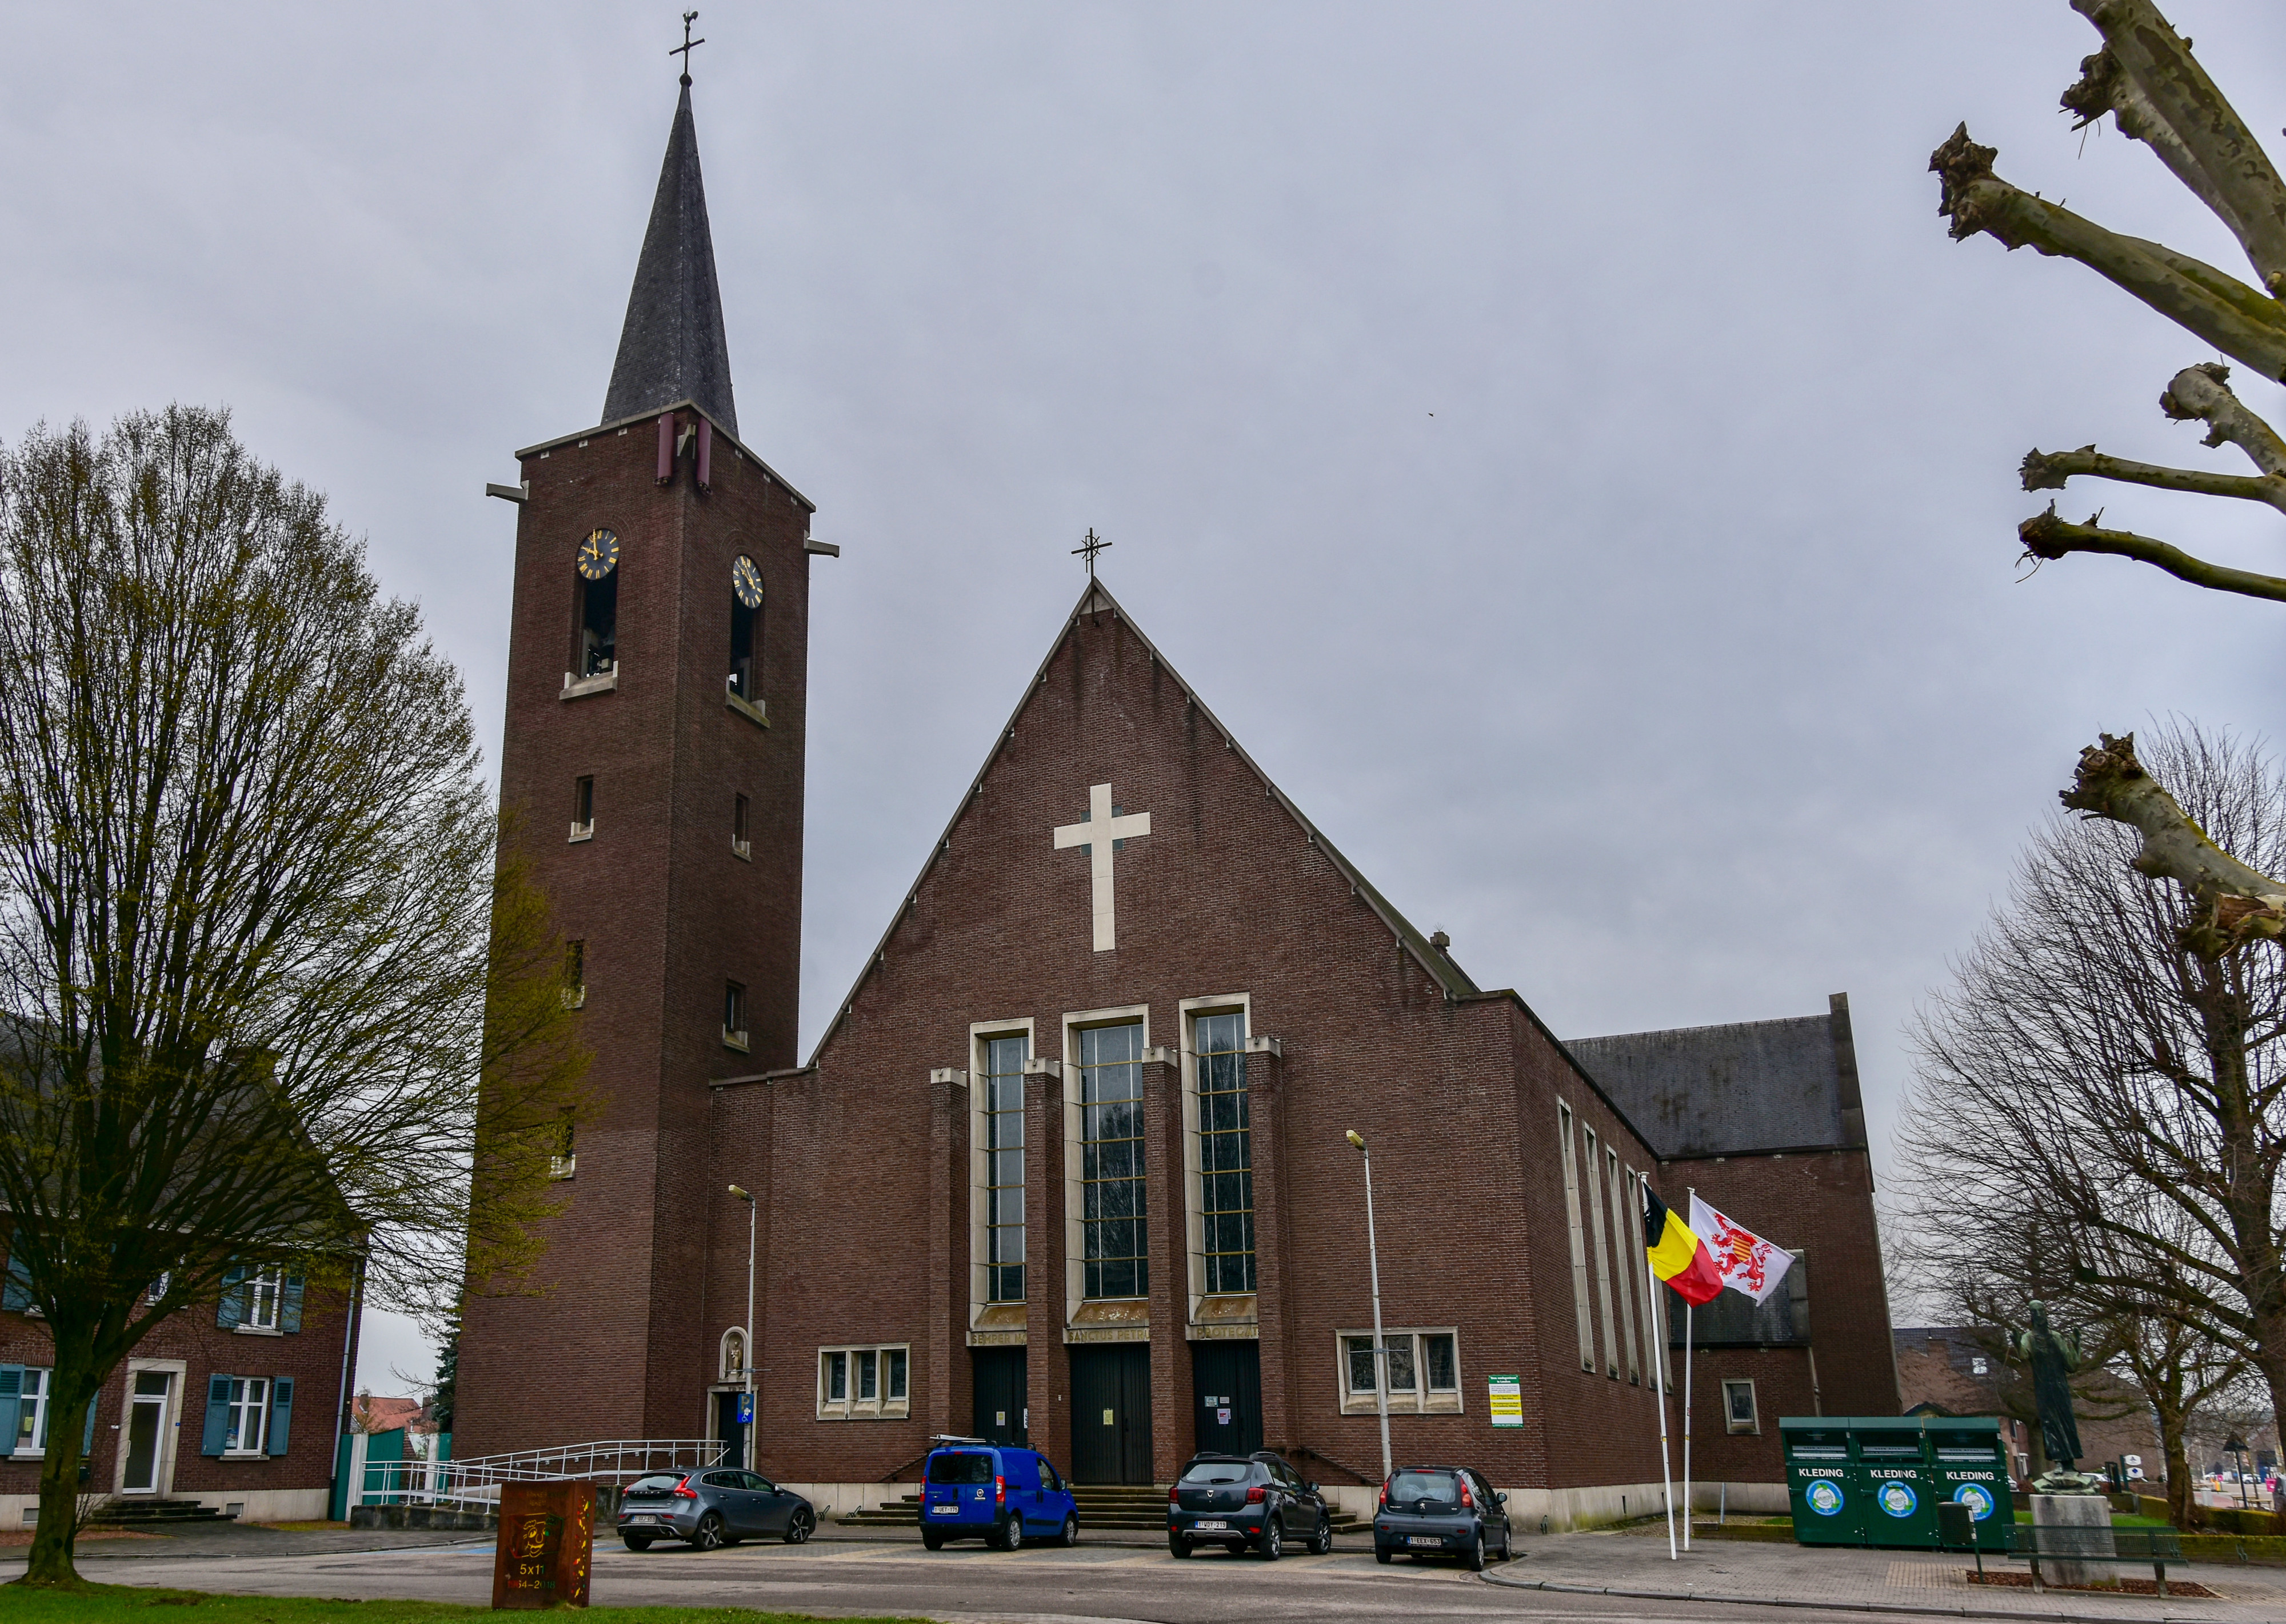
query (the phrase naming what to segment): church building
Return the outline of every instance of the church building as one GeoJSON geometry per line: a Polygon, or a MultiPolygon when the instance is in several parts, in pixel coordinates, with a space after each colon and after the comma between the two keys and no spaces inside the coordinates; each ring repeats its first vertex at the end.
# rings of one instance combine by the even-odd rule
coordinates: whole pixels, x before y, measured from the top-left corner
{"type": "Polygon", "coordinates": [[[461,1346],[456,1456],[629,1439],[712,1439],[773,1479],[890,1497],[942,1433],[1027,1440],[1083,1484],[1166,1484],[1193,1451],[1270,1448],[1360,1508],[1381,1477],[1380,1405],[1399,1460],[1470,1462],[1551,1526],[1656,1509],[1660,1475],[1654,1346],[1681,1340],[1644,1267],[1639,1181],[1682,1210],[1692,1188],[1800,1256],[1788,1289],[1755,1310],[1701,1312],[1695,1396],[1704,1473],[1777,1494],[1780,1414],[1896,1413],[1896,1383],[1846,999],[1801,1020],[1561,1043],[1516,990],[1479,987],[1444,936],[1422,934],[1271,780],[1105,583],[1089,579],[970,784],[942,786],[952,816],[811,1055],[796,1054],[809,572],[836,549],[808,536],[812,503],[740,439],[686,76],[600,422],[519,452],[518,517],[501,797],[567,939],[600,1111],[567,1147],[536,1294],[471,1297],[461,1346]],[[1376,1358],[1363,1155],[1369,1147],[1385,1352],[1376,1358]],[[751,1362],[755,1419],[738,1419],[751,1362]]]}

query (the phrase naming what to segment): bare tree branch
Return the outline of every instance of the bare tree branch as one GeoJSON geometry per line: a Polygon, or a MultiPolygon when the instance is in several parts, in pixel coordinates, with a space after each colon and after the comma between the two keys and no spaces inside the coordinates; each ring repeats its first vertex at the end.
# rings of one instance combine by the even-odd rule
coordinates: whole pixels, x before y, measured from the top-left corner
{"type": "Polygon", "coordinates": [[[2286,478],[2261,476],[2230,475],[2152,464],[2101,454],[2092,444],[2069,452],[2043,453],[2036,448],[2027,454],[2020,473],[2025,490],[2062,489],[2073,477],[2091,477],[2157,488],[2263,502],[2286,511],[2286,478]]]}
{"type": "Polygon", "coordinates": [[[2210,563],[2195,557],[2166,542],[2132,532],[2061,520],[2052,503],[2046,511],[2022,521],[2018,533],[2027,556],[2052,561],[2071,553],[2109,554],[2146,562],[2194,585],[2253,597],[2286,602],[2286,579],[2210,563]]]}
{"type": "Polygon", "coordinates": [[[2286,306],[2211,265],[2152,241],[2119,234],[1997,177],[1991,169],[1997,149],[1971,142],[1964,122],[1931,157],[1930,167],[1942,179],[1940,214],[1951,217],[1951,233],[1957,240],[1983,232],[2012,248],[2030,245],[2039,253],[2077,260],[2216,348],[2274,379],[2286,379],[2286,306]]]}
{"type": "Polygon", "coordinates": [[[2200,363],[2180,372],[2159,398],[2162,412],[2176,421],[2205,421],[2211,427],[2203,443],[2211,446],[2227,442],[2235,444],[2266,475],[2286,479],[2286,441],[2263,418],[2243,405],[2227,386],[2228,368],[2219,363],[2200,363]]]}
{"type": "Polygon", "coordinates": [[[2232,230],[2269,293],[2286,298],[2286,185],[2245,124],[2151,0],[2071,0],[2104,37],[2103,50],[2083,63],[2083,79],[2065,93],[2062,104],[2086,122],[2111,110],[2124,133],[2151,146],[2161,161],[2232,230]]]}

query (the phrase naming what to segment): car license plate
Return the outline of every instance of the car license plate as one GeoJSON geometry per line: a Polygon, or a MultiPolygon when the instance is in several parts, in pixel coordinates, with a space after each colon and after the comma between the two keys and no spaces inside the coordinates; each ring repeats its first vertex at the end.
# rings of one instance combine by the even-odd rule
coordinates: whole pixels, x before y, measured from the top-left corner
{"type": "Polygon", "coordinates": [[[958,1515],[958,1507],[955,1505],[938,1505],[931,1508],[931,1514],[935,1515],[958,1515]]]}
{"type": "Polygon", "coordinates": [[[1446,1541],[1440,1536],[1409,1536],[1407,1542],[1408,1546],[1420,1547],[1442,1547],[1446,1541]]]}
{"type": "Polygon", "coordinates": [[[1227,1527],[1226,1520],[1199,1520],[1193,1525],[1194,1528],[1200,1531],[1226,1531],[1227,1527]]]}
{"type": "Polygon", "coordinates": [[[662,1520],[657,1516],[639,1514],[632,1516],[627,1519],[630,1524],[655,1525],[662,1520]]]}

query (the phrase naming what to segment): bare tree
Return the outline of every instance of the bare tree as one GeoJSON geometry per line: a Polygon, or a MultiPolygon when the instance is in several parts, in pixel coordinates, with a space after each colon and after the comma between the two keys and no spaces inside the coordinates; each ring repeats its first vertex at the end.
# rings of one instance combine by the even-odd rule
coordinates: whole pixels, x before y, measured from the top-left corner
{"type": "MultiPolygon", "coordinates": [[[[530,1259],[530,1218],[548,1209],[547,1157],[579,1100],[581,1061],[560,993],[561,951],[537,891],[513,863],[494,865],[497,822],[483,787],[460,676],[426,642],[414,607],[381,597],[358,544],[327,519],[322,499],[250,459],[219,413],[180,407],[121,419],[106,436],[35,430],[0,458],[0,1186],[12,1264],[52,1337],[54,1412],[75,1420],[140,1339],[173,1314],[215,1301],[233,1268],[286,1266],[337,1289],[362,1269],[374,1300],[415,1305],[458,1285],[464,1234],[477,1276],[530,1259]],[[473,1192],[469,1171],[479,1140],[487,1146],[488,1179],[473,1192]]],[[[70,1584],[82,1428],[51,1429],[28,1582],[70,1584]]]]}
{"type": "MultiPolygon", "coordinates": [[[[1898,1146],[1919,1199],[1957,1210],[2024,1214],[2056,1247],[2076,1297],[2099,1318],[2173,1320],[2257,1370],[2275,1400],[2286,1393],[2286,1304],[2279,1177],[2286,1152],[2286,966],[2272,951],[2209,957],[2195,950],[2196,902],[2129,867],[2132,840],[2113,825],[2057,817],[2041,830],[2018,864],[2009,898],[1916,1021],[1917,1080],[1898,1146]]],[[[2155,753],[2202,823],[2265,865],[2286,863],[2286,781],[2252,749],[2183,727],[2163,737],[2155,753]]]]}
{"type": "MultiPolygon", "coordinates": [[[[2286,183],[2250,130],[2152,0],[2069,0],[2102,39],[2061,102],[2083,126],[2111,114],[2122,133],[2145,145],[2235,236],[2256,276],[2253,285],[2161,243],[2118,233],[1996,176],[1996,149],[1974,143],[1964,122],[1930,159],[1942,181],[1940,207],[1956,240],[1979,235],[2083,264],[2219,352],[2274,381],[2286,377],[2286,183]]],[[[2200,950],[2212,956],[2286,930],[2286,885],[2219,849],[2136,761],[2132,737],[2104,737],[2085,755],[2066,805],[2134,826],[2146,837],[2137,860],[2146,872],[2177,879],[2201,900],[2204,911],[2185,922],[2200,950]]],[[[2286,508],[2286,441],[2229,389],[2227,366],[2203,360],[2178,371],[2159,398],[2166,417],[2206,425],[2205,445],[2236,446],[2253,473],[2160,466],[2102,454],[2092,444],[2070,452],[2030,452],[2021,468],[2026,490],[2060,490],[2078,477],[2286,508]]],[[[2100,512],[2083,524],[2062,520],[2053,504],[2018,530],[2027,556],[2047,561],[2075,553],[2104,553],[2144,561],[2200,587],[2286,602],[2286,579],[2215,564],[2164,540],[2100,526],[2100,512]]]]}

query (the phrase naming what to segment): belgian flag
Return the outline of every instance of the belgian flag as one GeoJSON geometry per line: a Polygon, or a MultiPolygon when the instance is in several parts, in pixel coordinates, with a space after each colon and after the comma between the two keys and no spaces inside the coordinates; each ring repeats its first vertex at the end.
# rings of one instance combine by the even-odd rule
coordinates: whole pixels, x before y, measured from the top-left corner
{"type": "Polygon", "coordinates": [[[1712,1255],[1703,1240],[1666,1206],[1646,1181],[1644,1185],[1644,1226],[1650,1264],[1654,1274],[1692,1305],[1704,1305],[1716,1297],[1724,1286],[1712,1255]]]}

